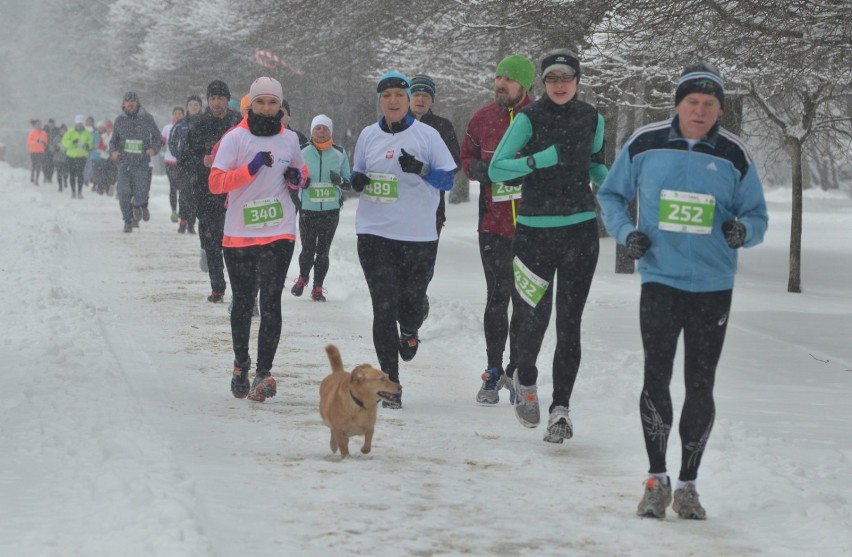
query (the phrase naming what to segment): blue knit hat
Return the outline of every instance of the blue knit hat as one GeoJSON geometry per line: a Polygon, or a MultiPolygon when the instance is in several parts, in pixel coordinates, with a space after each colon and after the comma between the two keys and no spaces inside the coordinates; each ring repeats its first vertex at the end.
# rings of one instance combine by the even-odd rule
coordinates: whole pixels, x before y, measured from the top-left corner
{"type": "Polygon", "coordinates": [[[433,80],[428,75],[422,74],[417,74],[412,79],[410,85],[411,93],[420,91],[428,93],[434,102],[434,100],[436,93],[436,86],[433,80]]]}
{"type": "Polygon", "coordinates": [[[377,98],[379,98],[384,90],[391,88],[403,88],[410,99],[411,94],[411,82],[407,76],[397,71],[389,71],[380,77],[377,84],[377,98]]]}

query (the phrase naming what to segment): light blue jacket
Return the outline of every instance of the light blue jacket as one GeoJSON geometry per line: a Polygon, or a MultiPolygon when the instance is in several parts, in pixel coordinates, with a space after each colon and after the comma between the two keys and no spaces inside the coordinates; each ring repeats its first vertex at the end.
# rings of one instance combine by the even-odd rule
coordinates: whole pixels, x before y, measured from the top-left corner
{"type": "Polygon", "coordinates": [[[308,167],[311,186],[321,183],[331,183],[330,172],[337,172],[344,180],[343,187],[333,187],[335,200],[321,202],[311,201],[309,187],[299,191],[302,211],[328,211],[340,209],[341,205],[341,189],[349,189],[349,184],[351,173],[351,168],[348,157],[344,149],[336,145],[323,151],[318,150],[311,141],[302,148],[302,156],[308,167]]]}
{"type": "Polygon", "coordinates": [[[768,216],[762,187],[753,161],[739,138],[716,125],[707,136],[691,147],[681,134],[676,118],[652,124],[639,129],[626,143],[617,157],[597,195],[607,230],[619,244],[624,244],[629,233],[637,229],[647,234],[651,241],[651,247],[639,261],[638,267],[643,283],[656,282],[690,292],[706,292],[732,289],[737,268],[737,251],[726,244],[721,224],[734,218],[746,226],[745,248],[762,243],[768,224],[768,216]],[[715,199],[711,233],[701,234],[663,230],[659,227],[662,190],[710,195],[715,199]],[[628,204],[638,195],[638,225],[634,226],[628,212],[628,204]]]}

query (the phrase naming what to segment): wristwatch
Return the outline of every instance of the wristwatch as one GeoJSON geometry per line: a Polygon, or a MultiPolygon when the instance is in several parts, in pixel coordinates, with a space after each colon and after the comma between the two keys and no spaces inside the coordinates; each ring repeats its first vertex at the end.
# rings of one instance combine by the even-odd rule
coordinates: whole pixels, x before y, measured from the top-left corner
{"type": "Polygon", "coordinates": [[[533,156],[528,156],[526,160],[527,164],[529,168],[535,170],[536,168],[536,162],[533,156]]]}

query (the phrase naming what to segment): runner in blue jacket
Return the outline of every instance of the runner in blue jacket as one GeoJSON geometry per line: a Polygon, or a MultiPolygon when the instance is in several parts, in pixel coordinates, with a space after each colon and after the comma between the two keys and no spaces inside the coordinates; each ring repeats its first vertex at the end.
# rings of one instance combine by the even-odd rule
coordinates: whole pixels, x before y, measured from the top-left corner
{"type": "Polygon", "coordinates": [[[682,519],[706,519],[695,486],[698,470],[715,418],[713,386],[726,331],[737,264],[737,249],[761,244],[769,221],[762,188],[754,163],[739,138],[718,125],[724,104],[724,83],[716,68],[703,63],[685,67],[675,92],[676,117],[640,128],[625,144],[598,193],[605,226],[618,243],[626,245],[630,258],[638,259],[641,276],[640,325],[645,357],[643,390],[640,399],[640,413],[650,467],[644,495],[636,513],[642,517],[664,518],[668,503],[682,519]],[[666,466],[666,448],[674,417],[669,387],[680,332],[684,332],[684,370],[686,394],[679,424],[682,450],[680,474],[673,496],[666,466]],[[638,225],[632,224],[627,205],[636,197],[638,201],[638,225]]]}

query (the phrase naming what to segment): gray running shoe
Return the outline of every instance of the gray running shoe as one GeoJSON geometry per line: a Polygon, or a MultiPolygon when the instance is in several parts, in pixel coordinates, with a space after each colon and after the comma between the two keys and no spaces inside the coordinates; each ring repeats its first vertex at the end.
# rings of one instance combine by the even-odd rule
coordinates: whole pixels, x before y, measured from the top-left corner
{"type": "Polygon", "coordinates": [[[699,495],[694,484],[687,484],[684,488],[675,490],[673,499],[672,508],[678,515],[681,519],[706,520],[706,513],[699,500],[699,495]]]}
{"type": "Polygon", "coordinates": [[[556,406],[550,413],[547,429],[543,440],[550,443],[557,443],[561,444],[566,439],[571,439],[573,435],[573,426],[569,416],[569,409],[564,406],[556,406]]]}
{"type": "Polygon", "coordinates": [[[661,519],[665,518],[666,509],[672,501],[672,489],[668,478],[665,484],[657,477],[651,476],[645,482],[645,490],[644,495],[637,509],[637,515],[641,517],[656,518],[661,519]]]}
{"type": "Polygon", "coordinates": [[[514,407],[516,416],[521,425],[528,428],[534,428],[538,426],[540,422],[540,418],[539,401],[537,395],[537,385],[523,386],[519,384],[519,373],[516,371],[513,378],[514,384],[514,390],[516,394],[515,406],[514,407]]]}
{"type": "Polygon", "coordinates": [[[505,376],[499,366],[484,370],[481,377],[483,382],[481,387],[476,396],[476,402],[485,405],[495,405],[499,403],[499,391],[505,382],[505,376]]]}

